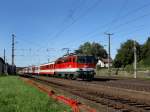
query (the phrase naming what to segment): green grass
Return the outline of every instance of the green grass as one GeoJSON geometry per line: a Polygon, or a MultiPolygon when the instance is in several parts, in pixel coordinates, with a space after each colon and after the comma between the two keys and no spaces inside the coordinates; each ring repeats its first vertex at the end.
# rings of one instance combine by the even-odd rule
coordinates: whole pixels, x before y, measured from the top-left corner
{"type": "MultiPolygon", "coordinates": [[[[116,73],[116,69],[112,68],[111,70],[111,74],[109,74],[113,77],[126,78],[133,78],[134,76],[134,72],[132,71],[127,71],[126,69],[124,70],[121,69],[119,70],[117,76],[116,73]]],[[[137,72],[137,78],[144,79],[150,79],[150,70],[146,71],[147,70],[143,71],[139,70],[137,72]]],[[[104,76],[109,77],[108,70],[109,69],[101,69],[96,71],[96,76],[104,76]]]]}
{"type": "Polygon", "coordinates": [[[67,112],[71,112],[71,108],[50,98],[45,94],[41,92],[37,89],[27,84],[21,80],[16,76],[0,76],[0,112],[62,112],[66,111],[67,112]]]}

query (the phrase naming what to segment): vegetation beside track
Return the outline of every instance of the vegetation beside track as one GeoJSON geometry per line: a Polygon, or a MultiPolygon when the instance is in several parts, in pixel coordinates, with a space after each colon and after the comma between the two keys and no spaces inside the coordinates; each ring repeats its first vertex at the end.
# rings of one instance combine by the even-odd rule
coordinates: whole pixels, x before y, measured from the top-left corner
{"type": "MultiPolygon", "coordinates": [[[[103,76],[106,77],[110,77],[111,75],[111,77],[126,78],[133,78],[134,76],[134,71],[132,70],[129,71],[125,69],[119,68],[121,69],[111,68],[111,72],[110,75],[107,68],[100,68],[102,69],[97,69],[96,72],[96,76],[94,77],[99,77],[103,76]]],[[[149,70],[139,69],[141,70],[137,70],[137,78],[142,79],[150,79],[150,68],[149,70]]]]}
{"type": "Polygon", "coordinates": [[[26,84],[21,80],[19,80],[19,77],[15,76],[0,76],[0,112],[62,112],[66,111],[67,112],[71,112],[71,108],[50,98],[45,94],[41,92],[35,88],[31,86],[26,84]]]}

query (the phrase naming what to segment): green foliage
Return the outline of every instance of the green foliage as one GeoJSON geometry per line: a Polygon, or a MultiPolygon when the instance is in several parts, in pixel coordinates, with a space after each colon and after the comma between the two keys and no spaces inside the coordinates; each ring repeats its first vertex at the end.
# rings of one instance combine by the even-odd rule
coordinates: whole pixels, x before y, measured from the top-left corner
{"type": "Polygon", "coordinates": [[[80,46],[76,51],[75,49],[75,53],[79,54],[88,55],[92,55],[96,57],[96,58],[100,57],[101,58],[106,58],[107,57],[107,53],[103,46],[98,43],[92,42],[94,43],[87,42],[82,45],[80,45],[80,46]]]}
{"type": "Polygon", "coordinates": [[[71,109],[68,107],[50,98],[45,94],[41,92],[37,89],[24,83],[23,81],[18,79],[20,77],[12,76],[2,76],[4,77],[0,77],[0,112],[63,112],[61,111],[71,112],[71,109]]]}
{"type": "MultiPolygon", "coordinates": [[[[121,45],[120,49],[119,49],[117,54],[114,60],[114,64],[113,62],[114,67],[120,68],[118,67],[124,67],[128,65],[131,65],[132,64],[134,60],[134,56],[133,47],[134,42],[133,40],[129,40],[127,41],[121,45]]],[[[150,37],[149,37],[146,42],[142,45],[139,45],[136,41],[137,55],[138,67],[149,67],[150,65],[150,37]]],[[[126,68],[129,69],[129,67],[126,68]]]]}
{"type": "Polygon", "coordinates": [[[99,70],[103,68],[99,65],[96,65],[96,70],[99,70]]]}
{"type": "Polygon", "coordinates": [[[149,67],[150,65],[150,57],[147,57],[143,59],[138,63],[139,67],[149,67]]]}
{"type": "Polygon", "coordinates": [[[131,65],[126,65],[125,70],[126,71],[129,73],[133,74],[134,70],[132,63],[131,65]]]}
{"type": "MultiPolygon", "coordinates": [[[[121,46],[119,50],[118,48],[118,52],[115,58],[113,63],[114,67],[118,68],[121,67],[125,67],[125,66],[133,63],[134,59],[134,50],[133,49],[134,45],[134,41],[132,40],[127,40],[125,43],[121,44],[121,46]]],[[[141,50],[141,45],[140,47],[139,43],[136,42],[137,54],[138,57],[137,58],[139,61],[141,56],[140,54],[141,50]]]]}
{"type": "Polygon", "coordinates": [[[150,36],[145,43],[141,46],[142,51],[141,58],[142,58],[140,64],[141,62],[141,65],[146,67],[149,66],[150,66],[150,36]]]}

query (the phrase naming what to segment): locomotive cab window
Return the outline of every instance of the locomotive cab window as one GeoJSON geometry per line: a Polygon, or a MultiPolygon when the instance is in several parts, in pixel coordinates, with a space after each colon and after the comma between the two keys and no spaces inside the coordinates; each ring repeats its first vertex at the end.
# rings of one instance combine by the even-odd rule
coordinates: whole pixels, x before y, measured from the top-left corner
{"type": "Polygon", "coordinates": [[[77,61],[79,63],[95,63],[95,58],[92,56],[78,56],[77,61]]]}
{"type": "Polygon", "coordinates": [[[86,63],[85,57],[83,56],[78,56],[77,61],[79,63],[86,63]]]}

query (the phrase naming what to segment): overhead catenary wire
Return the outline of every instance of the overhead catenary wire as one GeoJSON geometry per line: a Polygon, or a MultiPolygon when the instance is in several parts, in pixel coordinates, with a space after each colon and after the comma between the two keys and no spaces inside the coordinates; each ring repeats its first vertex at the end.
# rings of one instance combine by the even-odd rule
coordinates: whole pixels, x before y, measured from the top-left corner
{"type": "Polygon", "coordinates": [[[59,25],[57,28],[57,29],[61,29],[59,30],[55,33],[51,34],[51,38],[48,38],[52,41],[53,40],[55,36],[59,34],[60,31],[61,33],[62,29],[66,28],[65,24],[66,25],[69,21],[74,21],[74,16],[77,11],[81,9],[86,2],[85,0],[75,0],[71,3],[70,7],[71,5],[71,10],[70,8],[68,12],[70,13],[66,15],[64,19],[59,25]]]}
{"type": "Polygon", "coordinates": [[[117,23],[120,19],[119,19],[121,16],[122,11],[123,12],[127,5],[128,1],[129,0],[123,0],[122,4],[120,8],[119,10],[118,8],[118,11],[115,17],[113,18],[115,19],[111,19],[113,20],[109,23],[110,25],[106,31],[107,32],[111,29],[113,25],[117,23]]]}
{"type": "Polygon", "coordinates": [[[87,10],[83,13],[81,13],[83,14],[79,16],[75,19],[67,26],[60,30],[51,40],[58,39],[60,36],[62,34],[73,25],[80,19],[90,12],[90,11],[98,5],[102,0],[97,0],[92,6],[87,8],[87,10]]]}
{"type": "MultiPolygon", "coordinates": [[[[133,14],[136,13],[141,10],[145,8],[150,6],[150,3],[147,3],[143,5],[128,12],[127,12],[125,15],[118,17],[123,19],[117,19],[116,23],[117,22],[121,20],[124,19],[133,14]]],[[[98,31],[99,28],[103,28],[106,27],[112,23],[113,23],[114,20],[112,20],[112,21],[105,24],[101,26],[96,28],[96,30],[91,32],[92,33],[87,33],[87,35],[89,35],[93,33],[98,31]]],[[[127,22],[123,24],[125,24],[127,23],[128,25],[130,22],[127,22]]],[[[119,26],[123,25],[122,24],[120,25],[119,26]]],[[[132,21],[134,21],[133,19],[132,21]]],[[[124,6],[125,8],[125,5],[124,6]]],[[[145,16],[146,16],[146,15],[145,14],[145,16]]]]}
{"type": "Polygon", "coordinates": [[[124,26],[137,21],[140,19],[143,19],[145,17],[150,16],[150,13],[148,13],[137,17],[125,22],[118,25],[119,26],[114,27],[114,29],[117,29],[124,26]]]}
{"type": "MultiPolygon", "coordinates": [[[[147,3],[143,5],[132,10],[127,12],[125,15],[118,17],[121,19],[116,19],[114,22],[113,20],[111,25],[116,23],[123,19],[124,19],[133,14],[137,13],[137,12],[142,10],[143,9],[150,6],[150,3],[147,3]]],[[[126,7],[127,3],[127,1],[125,5],[124,3],[124,6],[121,8],[126,7]]],[[[112,28],[113,28],[113,27],[112,26],[112,28]]]]}
{"type": "MultiPolygon", "coordinates": [[[[137,20],[141,19],[150,15],[150,13],[147,13],[147,14],[142,15],[128,21],[127,21],[118,25],[119,26],[113,27],[113,29],[117,29],[126,25],[127,25],[133,22],[136,22],[137,20]]],[[[133,10],[133,11],[128,12],[125,16],[122,17],[126,17],[133,13],[133,11],[138,11],[144,8],[150,6],[150,3],[147,4],[145,4],[140,7],[139,7],[133,10]]],[[[87,33],[88,35],[91,35],[92,33],[87,33]]],[[[96,33],[96,35],[100,34],[100,33],[96,33]]],[[[115,32],[115,33],[119,33],[119,32],[115,32]]],[[[88,37],[92,37],[92,36],[88,36],[88,37]]],[[[106,27],[105,25],[104,25],[106,27]]],[[[87,37],[87,36],[86,37],[87,37]]],[[[81,38],[82,39],[82,38],[81,38]]],[[[86,39],[87,39],[87,38],[86,39]]]]}
{"type": "MultiPolygon", "coordinates": [[[[144,6],[143,8],[141,8],[142,9],[145,8],[144,6]]],[[[99,34],[101,33],[97,33],[97,35],[99,34]]],[[[139,9],[137,10],[140,10],[140,7],[139,9]]],[[[146,6],[148,6],[147,4],[146,6]]],[[[130,23],[132,23],[131,21],[130,23]]],[[[91,37],[92,37],[92,36],[91,35],[91,37]]]]}
{"type": "MultiPolygon", "coordinates": [[[[70,13],[68,14],[67,15],[59,26],[59,28],[60,28],[66,24],[64,23],[66,23],[71,20],[73,19],[75,14],[78,9],[81,9],[82,6],[80,5],[84,5],[85,0],[83,3],[83,0],[77,0],[79,1],[75,0],[74,1],[71,5],[71,10],[70,8],[68,12],[70,13]],[[80,3],[80,4],[79,5],[79,3],[80,3]],[[74,6],[76,7],[73,7],[74,6]]],[[[58,35],[56,34],[60,32],[59,31],[62,29],[58,30],[58,32],[54,35],[58,35]]]]}

